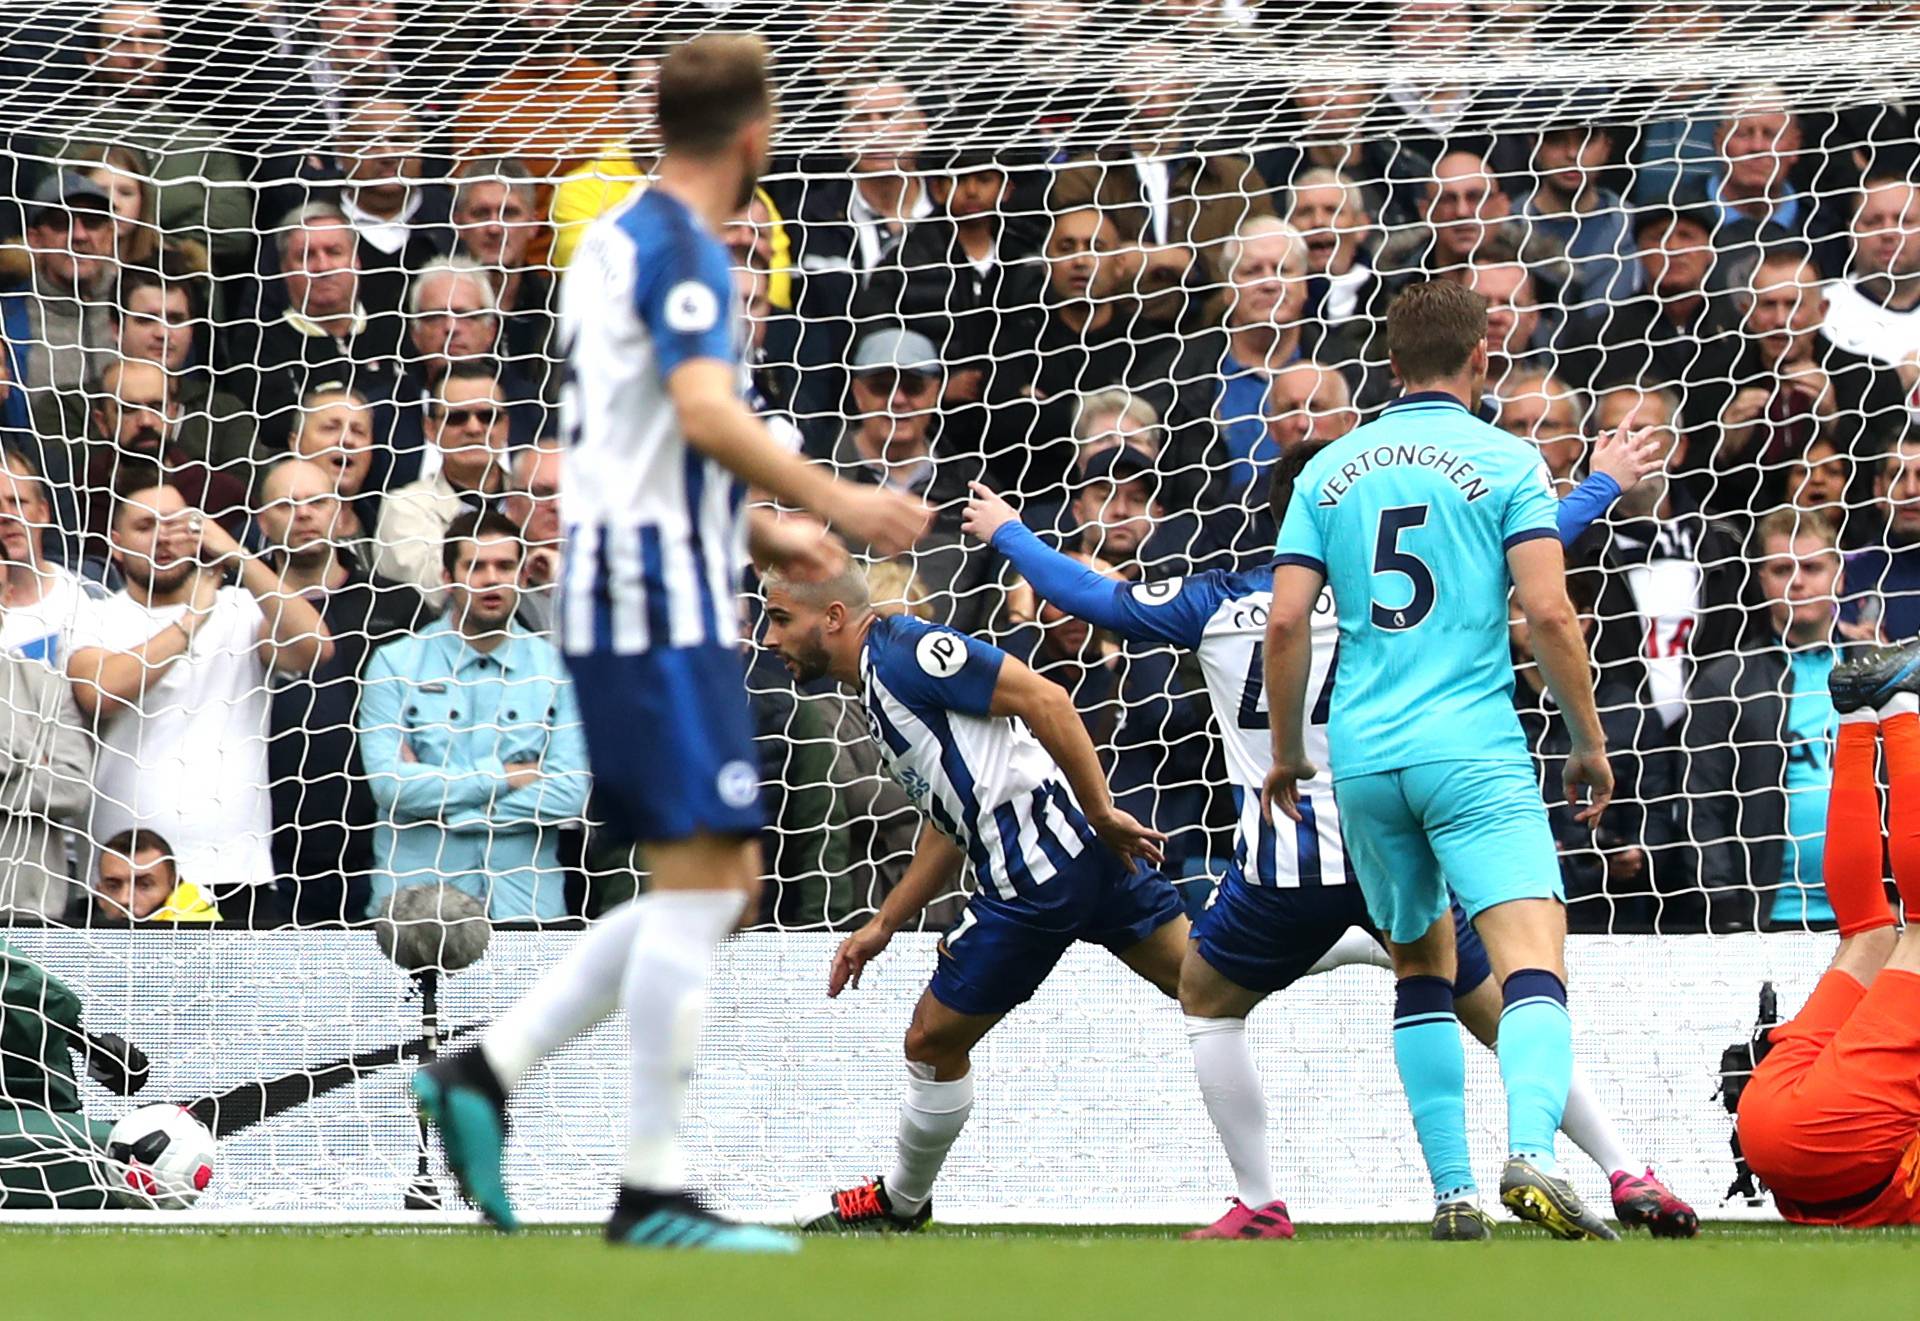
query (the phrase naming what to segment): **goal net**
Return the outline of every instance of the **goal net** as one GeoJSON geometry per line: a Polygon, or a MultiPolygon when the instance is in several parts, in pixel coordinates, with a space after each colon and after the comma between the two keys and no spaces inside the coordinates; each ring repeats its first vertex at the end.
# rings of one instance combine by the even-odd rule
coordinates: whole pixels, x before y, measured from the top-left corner
{"type": "MultiPolygon", "coordinates": [[[[1275,534],[1267,487],[1279,456],[1367,421],[1395,397],[1383,313],[1397,289],[1426,277],[1464,282],[1490,302],[1488,419],[1536,446],[1563,496],[1601,472],[1628,486],[1568,546],[1619,790],[1597,832],[1554,810],[1571,918],[1582,1060],[1631,1143],[1704,1208],[1733,1180],[1714,1070],[1770,979],[1790,1013],[1824,964],[1832,922],[1819,883],[1833,709],[1822,698],[1836,646],[1920,635],[1919,22],[1904,4],[1082,2],[762,4],[387,0],[19,4],[0,17],[0,571],[0,932],[9,968],[0,1054],[0,1211],[100,1208],[114,1172],[91,1149],[113,1117],[151,1099],[186,1103],[222,1137],[220,1173],[195,1215],[381,1217],[460,1210],[405,1101],[409,1063],[491,1020],[592,919],[646,886],[629,846],[596,828],[589,766],[554,635],[562,470],[555,298],[583,229],[646,183],[657,148],[648,97],[661,54],[702,30],[758,30],[771,46],[780,103],[772,167],[729,233],[755,405],[780,439],[843,475],[923,494],[936,521],[916,551],[869,567],[877,601],[990,639],[1072,692],[1122,806],[1169,833],[1168,868],[1197,912],[1230,862],[1237,809],[1196,660],[1063,617],[960,525],[971,482],[1004,494],[1030,528],[1101,573],[1136,584],[1265,563],[1275,534]],[[374,930],[394,896],[426,890],[419,929],[457,911],[496,928],[484,955],[396,968],[374,930]],[[478,526],[502,528],[509,561],[490,590],[451,584],[444,556],[478,526]],[[101,1086],[104,1032],[144,1050],[151,1080],[132,1100],[101,1086]],[[1654,431],[1660,468],[1636,483],[1604,439],[1624,424],[1654,431]],[[462,622],[492,619],[505,651],[467,647],[462,622]]],[[[748,684],[769,817],[762,908],[725,956],[693,1104],[695,1178],[735,1210],[761,1213],[862,1172],[891,1134],[901,1030],[963,892],[942,896],[857,995],[826,1003],[827,959],[900,878],[921,825],[905,793],[885,779],[856,702],[753,651],[748,684]]],[[[983,1103],[941,1186],[957,1218],[1191,1218],[1227,1186],[1172,1010],[1100,951],[1081,950],[981,1053],[983,1103]]],[[[1253,1037],[1276,1105],[1276,1158],[1296,1213],[1380,1220],[1424,1205],[1386,1042],[1384,975],[1362,967],[1312,979],[1254,1017],[1253,1037]]],[[[621,1027],[612,1022],[564,1053],[517,1102],[513,1169],[535,1214],[585,1220],[605,1207],[623,1119],[621,1027]]],[[[1516,628],[1516,703],[1552,806],[1567,736],[1516,628]]],[[[1475,1065],[1476,1144],[1494,1156],[1497,1078],[1475,1065]]],[[[741,583],[742,636],[760,627],[753,584],[741,583]]]]}

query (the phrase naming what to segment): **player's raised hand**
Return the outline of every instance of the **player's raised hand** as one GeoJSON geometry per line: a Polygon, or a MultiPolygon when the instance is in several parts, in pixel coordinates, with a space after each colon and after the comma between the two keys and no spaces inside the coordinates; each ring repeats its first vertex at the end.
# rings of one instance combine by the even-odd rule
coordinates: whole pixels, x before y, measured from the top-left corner
{"type": "Polygon", "coordinates": [[[828,993],[830,998],[836,997],[850,985],[857,989],[864,969],[869,962],[886,948],[892,935],[876,921],[871,921],[843,941],[835,955],[829,972],[828,993]]]}
{"type": "Polygon", "coordinates": [[[1117,808],[1109,807],[1103,814],[1089,816],[1089,822],[1102,842],[1125,860],[1137,859],[1156,867],[1163,861],[1165,834],[1145,826],[1129,814],[1117,808]]]}
{"type": "Polygon", "coordinates": [[[968,484],[971,494],[965,505],[962,518],[962,530],[988,544],[1000,528],[1018,519],[1017,513],[1002,497],[981,482],[973,482],[968,484]]]}
{"type": "Polygon", "coordinates": [[[845,561],[847,552],[843,542],[813,518],[795,514],[779,516],[765,510],[755,510],[749,525],[749,551],[757,567],[775,567],[795,580],[816,581],[834,575],[845,561]]]}
{"type": "Polygon", "coordinates": [[[1614,779],[1609,760],[1604,751],[1574,751],[1568,756],[1563,775],[1563,781],[1568,803],[1575,808],[1575,819],[1584,825],[1595,825],[1610,802],[1614,787],[1614,779]],[[1588,790],[1584,807],[1582,807],[1582,788],[1588,790]]]}
{"type": "Polygon", "coordinates": [[[830,523],[846,536],[869,547],[878,554],[892,556],[911,549],[928,530],[932,517],[932,510],[919,499],[879,488],[846,486],[831,513],[830,523]]]}
{"type": "Polygon", "coordinates": [[[1297,823],[1303,820],[1299,805],[1299,783],[1314,778],[1318,769],[1304,759],[1293,761],[1277,759],[1268,774],[1262,790],[1262,809],[1266,819],[1271,822],[1276,811],[1297,823]]]}
{"type": "Polygon", "coordinates": [[[1624,494],[1644,479],[1660,469],[1665,459],[1664,445],[1656,428],[1629,429],[1633,420],[1630,416],[1615,431],[1603,435],[1596,444],[1590,462],[1591,471],[1611,476],[1624,494]]]}

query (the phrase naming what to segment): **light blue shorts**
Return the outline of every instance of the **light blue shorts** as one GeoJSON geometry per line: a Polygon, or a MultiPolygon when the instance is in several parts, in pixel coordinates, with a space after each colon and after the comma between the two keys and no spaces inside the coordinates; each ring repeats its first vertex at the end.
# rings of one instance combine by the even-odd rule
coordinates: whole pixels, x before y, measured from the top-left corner
{"type": "Polygon", "coordinates": [[[1495,905],[1519,899],[1565,899],[1558,861],[1543,799],[1530,761],[1441,761],[1335,781],[1334,789],[1348,851],[1375,924],[1396,944],[1417,940],[1450,908],[1449,886],[1470,918],[1495,905]]]}

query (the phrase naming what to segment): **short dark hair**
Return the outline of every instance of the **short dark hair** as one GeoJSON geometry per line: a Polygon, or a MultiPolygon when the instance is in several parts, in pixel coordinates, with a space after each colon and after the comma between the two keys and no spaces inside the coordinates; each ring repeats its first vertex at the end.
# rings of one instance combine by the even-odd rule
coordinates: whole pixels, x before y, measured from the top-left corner
{"type": "Polygon", "coordinates": [[[1300,474],[1308,463],[1329,445],[1333,443],[1333,439],[1309,439],[1286,450],[1273,465],[1269,488],[1269,501],[1276,526],[1283,522],[1300,474]]]}
{"type": "Polygon", "coordinates": [[[743,127],[771,113],[771,102],[766,45],[757,35],[709,34],[692,39],[670,51],[659,67],[656,84],[656,114],[663,146],[669,151],[709,157],[725,148],[743,127]]]}
{"type": "MultiPolygon", "coordinates": [[[[463,380],[484,381],[496,387],[502,396],[501,403],[505,404],[505,389],[501,379],[501,373],[491,360],[466,360],[453,362],[441,379],[439,385],[429,397],[429,405],[437,412],[443,412],[449,407],[445,399],[446,386],[455,381],[463,380]]],[[[366,402],[363,394],[362,403],[366,402]]]]}
{"type": "Polygon", "coordinates": [[[173,846],[163,835],[151,829],[129,828],[114,835],[102,844],[99,852],[117,854],[131,860],[144,852],[159,852],[177,870],[177,863],[173,846]]]}
{"type": "Polygon", "coordinates": [[[448,527],[443,543],[442,560],[444,570],[450,575],[458,562],[460,546],[465,542],[496,536],[513,540],[518,545],[521,541],[521,529],[503,514],[491,509],[468,510],[456,517],[448,527]]]}
{"type": "Polygon", "coordinates": [[[119,459],[112,484],[113,510],[109,527],[116,527],[122,515],[135,496],[143,492],[173,486],[167,474],[158,463],[146,458],[133,457],[119,459]]]}
{"type": "Polygon", "coordinates": [[[1488,300],[1462,285],[1444,280],[1428,280],[1408,285],[1393,299],[1387,313],[1387,346],[1390,359],[1404,386],[1411,386],[1455,376],[1465,367],[1475,348],[1486,340],[1488,300]]]}

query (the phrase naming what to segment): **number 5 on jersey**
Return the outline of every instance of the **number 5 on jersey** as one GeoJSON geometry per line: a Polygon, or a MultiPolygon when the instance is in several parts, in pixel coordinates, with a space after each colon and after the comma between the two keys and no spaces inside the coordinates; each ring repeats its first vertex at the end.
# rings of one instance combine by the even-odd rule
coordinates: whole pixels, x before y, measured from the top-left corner
{"type": "Polygon", "coordinates": [[[1383,509],[1379,515],[1372,572],[1377,576],[1392,573],[1404,576],[1411,585],[1411,598],[1404,606],[1384,607],[1376,598],[1371,605],[1371,622],[1377,628],[1388,631],[1402,631],[1417,627],[1433,609],[1436,597],[1436,584],[1429,566],[1416,555],[1399,547],[1403,532],[1426,525],[1429,507],[1425,504],[1383,509]]]}

